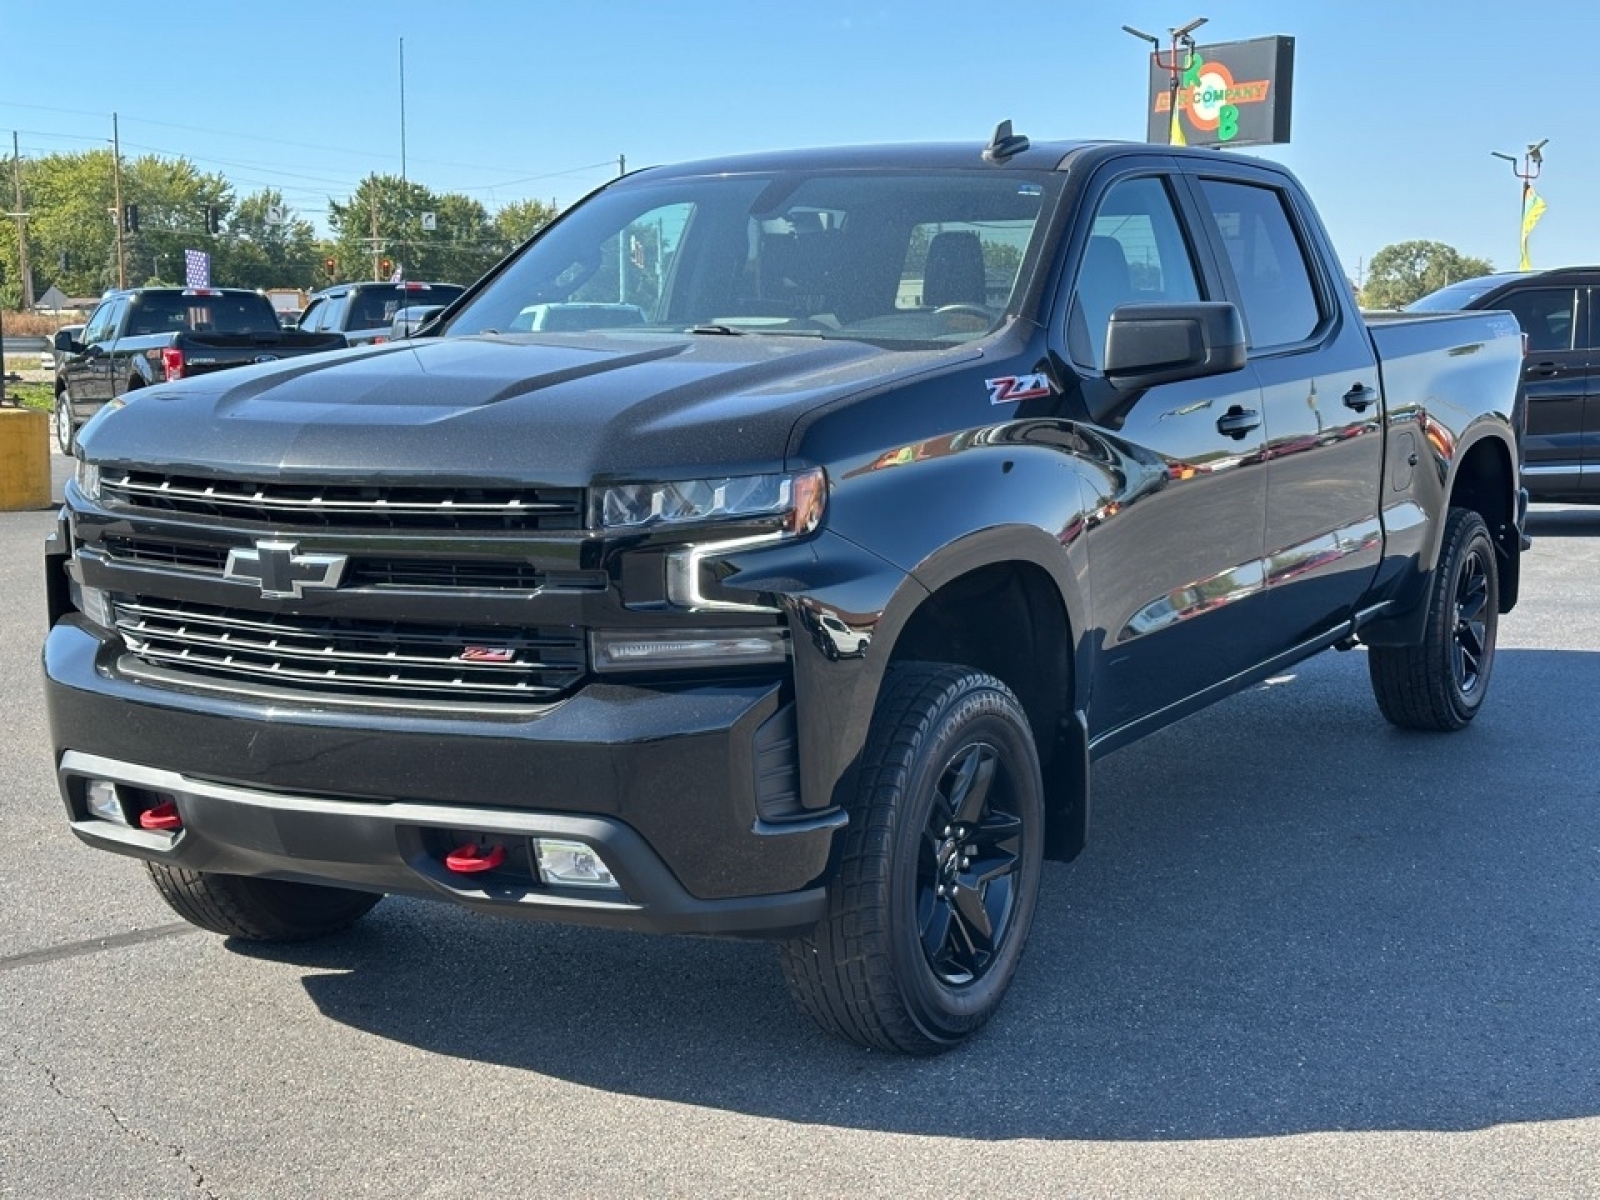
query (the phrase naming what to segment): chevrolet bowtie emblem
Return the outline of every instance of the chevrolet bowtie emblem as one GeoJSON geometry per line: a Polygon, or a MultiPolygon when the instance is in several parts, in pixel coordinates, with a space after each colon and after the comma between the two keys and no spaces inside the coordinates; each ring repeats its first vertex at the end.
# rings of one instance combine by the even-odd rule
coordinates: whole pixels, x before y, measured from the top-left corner
{"type": "Polygon", "coordinates": [[[258,584],[263,598],[300,598],[307,588],[332,589],[338,586],[347,562],[347,556],[339,554],[299,554],[297,542],[261,540],[252,549],[233,549],[229,554],[223,574],[228,580],[258,584]]]}

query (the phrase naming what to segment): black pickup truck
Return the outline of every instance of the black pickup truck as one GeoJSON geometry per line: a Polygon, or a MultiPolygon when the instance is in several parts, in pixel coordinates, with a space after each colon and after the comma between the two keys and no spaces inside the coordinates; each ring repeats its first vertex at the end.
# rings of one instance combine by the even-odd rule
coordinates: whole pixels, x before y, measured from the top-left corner
{"type": "Polygon", "coordinates": [[[823,1027],[864,1044],[924,1054],[958,1043],[994,1012],[1024,950],[1045,858],[1071,859],[1087,837],[1091,760],[1326,648],[1360,649],[1382,714],[1407,729],[1459,730],[1481,709],[1491,680],[1498,618],[1516,603],[1525,501],[1519,479],[1519,328],[1500,312],[1364,322],[1312,206],[1289,173],[1243,156],[1123,144],[1032,144],[1002,128],[992,142],[779,153],[636,172],[571,208],[418,337],[372,349],[172,384],[88,428],[47,559],[50,628],[43,656],[55,764],[71,830],[89,845],[144,859],[162,896],[191,923],[242,939],[303,939],[345,928],[390,892],[549,921],[778,940],[793,996],[823,1027]],[[525,314],[562,307],[563,319],[533,331],[525,314]]]}
{"type": "Polygon", "coordinates": [[[345,338],[335,333],[310,334],[285,331],[267,297],[251,290],[212,288],[144,288],[107,292],[77,337],[63,331],[53,340],[56,354],[54,425],[61,452],[70,454],[79,428],[106,404],[137,388],[252,363],[260,363],[346,346],[345,338]]]}

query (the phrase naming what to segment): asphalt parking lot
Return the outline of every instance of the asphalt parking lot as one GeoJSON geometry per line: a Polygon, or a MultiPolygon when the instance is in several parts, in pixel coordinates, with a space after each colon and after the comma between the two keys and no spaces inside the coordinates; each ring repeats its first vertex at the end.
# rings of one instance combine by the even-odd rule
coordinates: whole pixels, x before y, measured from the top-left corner
{"type": "Polygon", "coordinates": [[[1404,735],[1378,717],[1360,652],[1327,655],[1099,763],[1092,845],[1076,864],[1050,867],[1029,952],[1000,1017],[969,1046],[935,1061],[898,1060],[827,1040],[791,1010],[769,946],[552,928],[390,898],[352,932],[315,946],[262,950],[191,930],[158,901],[138,864],[82,848],[67,832],[52,776],[36,658],[44,626],[40,550],[50,513],[0,513],[0,820],[0,1192],[0,1196],[625,1196],[1589,1196],[1600,1194],[1600,791],[1595,728],[1600,682],[1600,509],[1538,508],[1520,608],[1504,621],[1489,708],[1462,735],[1404,735]]]}

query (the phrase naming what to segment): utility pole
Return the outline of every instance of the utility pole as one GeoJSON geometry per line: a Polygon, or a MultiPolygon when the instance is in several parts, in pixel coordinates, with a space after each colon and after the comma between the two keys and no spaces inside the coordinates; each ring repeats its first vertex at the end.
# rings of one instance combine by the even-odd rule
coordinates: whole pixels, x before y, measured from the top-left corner
{"type": "Polygon", "coordinates": [[[400,125],[400,153],[401,178],[404,183],[407,175],[406,166],[406,133],[405,110],[405,79],[404,40],[402,36],[399,40],[400,125]]]}
{"type": "Polygon", "coordinates": [[[114,216],[118,287],[120,289],[126,287],[126,269],[124,235],[124,220],[125,216],[122,195],[120,163],[120,148],[119,131],[117,114],[113,112],[114,182],[114,192],[115,212],[114,216]]]}
{"type": "Polygon", "coordinates": [[[24,209],[19,145],[17,131],[13,131],[13,152],[16,216],[18,223],[18,254],[22,291],[23,311],[31,311],[34,301],[33,289],[27,249],[27,213],[24,209]]]}
{"type": "Polygon", "coordinates": [[[376,187],[374,178],[374,185],[370,197],[372,272],[372,278],[377,281],[380,277],[379,264],[380,262],[376,187]]]}

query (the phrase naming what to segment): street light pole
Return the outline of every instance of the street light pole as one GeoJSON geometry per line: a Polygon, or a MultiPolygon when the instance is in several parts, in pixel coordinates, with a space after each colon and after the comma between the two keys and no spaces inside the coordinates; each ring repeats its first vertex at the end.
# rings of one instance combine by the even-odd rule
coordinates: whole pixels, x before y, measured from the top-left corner
{"type": "Polygon", "coordinates": [[[1121,26],[1124,31],[1150,44],[1157,69],[1166,69],[1169,75],[1169,111],[1168,144],[1185,145],[1186,141],[1182,132],[1178,97],[1182,78],[1192,67],[1195,44],[1192,32],[1209,20],[1202,15],[1183,26],[1169,29],[1169,49],[1166,61],[1162,61],[1161,44],[1159,38],[1127,25],[1121,26]],[[1180,47],[1184,50],[1181,63],[1178,54],[1180,47]]]}
{"type": "Polygon", "coordinates": [[[1549,139],[1545,138],[1536,143],[1530,143],[1522,157],[1520,170],[1516,156],[1499,152],[1491,152],[1491,156],[1507,161],[1513,174],[1520,182],[1518,223],[1519,231],[1519,249],[1522,244],[1529,195],[1532,183],[1542,173],[1543,151],[1549,139]]]}

